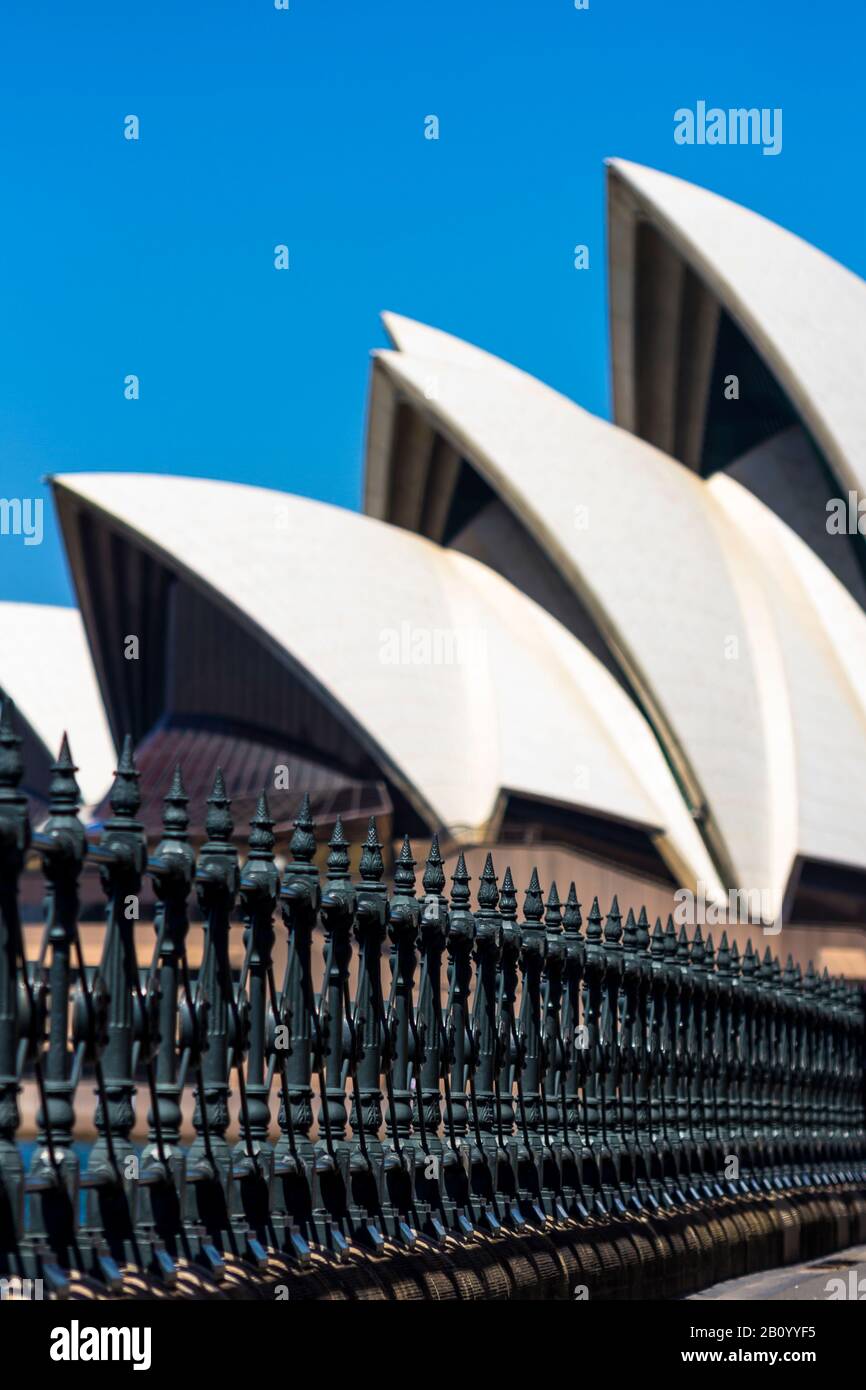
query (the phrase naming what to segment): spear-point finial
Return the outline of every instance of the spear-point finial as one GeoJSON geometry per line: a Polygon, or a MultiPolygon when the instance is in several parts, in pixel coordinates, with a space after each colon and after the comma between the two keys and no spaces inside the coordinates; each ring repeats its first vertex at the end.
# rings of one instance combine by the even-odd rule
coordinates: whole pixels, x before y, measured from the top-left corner
{"type": "Polygon", "coordinates": [[[738,977],[741,973],[741,959],[738,946],[736,939],[731,942],[730,959],[730,968],[732,977],[738,977]]]}
{"type": "Polygon", "coordinates": [[[608,944],[616,944],[622,939],[622,919],[618,904],[617,896],[615,895],[606,919],[604,930],[604,941],[608,944]]]}
{"type": "Polygon", "coordinates": [[[689,964],[690,952],[688,939],[684,923],[681,925],[679,934],[677,938],[676,959],[682,965],[689,964]]]}
{"type": "Polygon", "coordinates": [[[582,918],[574,881],[571,881],[564,913],[563,923],[565,931],[579,936],[582,923],[582,918]]]}
{"type": "Polygon", "coordinates": [[[140,791],[138,785],[140,774],[135,765],[132,738],[128,733],[124,738],[110,797],[110,803],[115,816],[119,820],[133,821],[141,803],[140,791]]]}
{"type": "Polygon", "coordinates": [[[178,762],[175,766],[170,787],[163,800],[163,827],[165,836],[171,839],[185,840],[190,818],[187,812],[188,798],[183,784],[181,767],[178,762]]]}
{"type": "Polygon", "coordinates": [[[603,935],[602,926],[602,919],[597,896],[595,896],[588,916],[587,923],[586,940],[588,944],[594,945],[600,943],[603,935]]]}
{"type": "Polygon", "coordinates": [[[650,943],[648,918],[645,906],[641,905],[637,923],[637,945],[639,952],[646,954],[648,952],[650,943]]]}
{"type": "Polygon", "coordinates": [[[623,950],[631,954],[636,953],[638,944],[637,937],[637,925],[632,908],[630,907],[627,913],[625,926],[622,934],[623,950]]]}
{"type": "Polygon", "coordinates": [[[716,958],[718,973],[726,976],[730,974],[731,960],[731,953],[726,930],[723,931],[716,958]]]}
{"type": "Polygon", "coordinates": [[[677,957],[678,947],[675,927],[672,915],[668,914],[664,937],[664,953],[669,962],[673,960],[677,957]]]}
{"type": "Polygon", "coordinates": [[[500,915],[507,920],[516,920],[517,910],[517,895],[511,872],[510,866],[507,866],[504,874],[499,903],[500,915]]]}
{"type": "Polygon", "coordinates": [[[270,814],[266,793],[263,789],[258,799],[254,813],[250,823],[249,848],[251,853],[258,857],[267,857],[273,854],[275,842],[273,831],[274,822],[270,814]]]}
{"type": "Polygon", "coordinates": [[[763,960],[759,961],[758,972],[758,977],[761,982],[766,985],[771,983],[773,978],[773,965],[771,948],[767,946],[764,953],[763,960]]]}
{"type": "Polygon", "coordinates": [[[534,866],[531,873],[530,882],[524,897],[524,917],[529,922],[541,922],[544,911],[543,897],[536,866],[534,866]]]}
{"type": "Polygon", "coordinates": [[[415,872],[416,862],[413,856],[409,835],[405,834],[395,868],[394,875],[395,892],[413,897],[415,893],[415,872]]]}
{"type": "Polygon", "coordinates": [[[792,990],[796,988],[797,982],[797,977],[792,954],[790,952],[787,957],[783,979],[784,987],[788,990],[792,990]]]}
{"type": "Polygon", "coordinates": [[[755,974],[757,967],[757,958],[754,951],[751,938],[748,938],[742,961],[742,974],[745,980],[751,979],[755,974]]]}
{"type": "Polygon", "coordinates": [[[704,959],[703,961],[704,967],[710,974],[714,971],[716,955],[712,933],[708,933],[704,948],[704,959]]]}
{"type": "Polygon", "coordinates": [[[235,827],[230,812],[231,803],[227,795],[222,769],[218,766],[211,794],[207,800],[208,809],[206,813],[205,826],[209,841],[218,843],[229,842],[235,827]]]}
{"type": "Polygon", "coordinates": [[[698,967],[702,967],[705,960],[705,948],[700,924],[697,924],[690,950],[690,960],[692,965],[698,967]]]}
{"type": "Polygon", "coordinates": [[[133,743],[131,734],[128,733],[124,735],[120,758],[118,764],[118,771],[128,774],[135,772],[133,743]]]}
{"type": "Polygon", "coordinates": [[[468,907],[470,899],[469,885],[470,877],[467,871],[463,851],[460,851],[455,871],[451,878],[453,886],[450,898],[452,908],[459,909],[468,907]]]}
{"type": "Polygon", "coordinates": [[[348,842],[345,837],[341,819],[338,814],[333,832],[329,842],[329,853],[327,861],[327,875],[329,879],[342,878],[348,874],[349,864],[348,842]]]}
{"type": "Polygon", "coordinates": [[[295,863],[312,864],[316,850],[316,845],[309,793],[305,793],[297,817],[294,822],[294,831],[290,841],[290,852],[295,863]]]}
{"type": "Polygon", "coordinates": [[[378,841],[375,817],[370,816],[366,838],[362,848],[359,867],[361,879],[365,882],[377,883],[382,879],[384,871],[383,861],[381,852],[382,844],[378,841]]]}
{"type": "Polygon", "coordinates": [[[665,952],[664,945],[664,932],[661,922],[660,917],[657,917],[653,929],[650,944],[650,954],[653,959],[660,960],[663,958],[665,952]]]}
{"type": "Polygon", "coordinates": [[[428,895],[441,895],[445,884],[445,877],[438,839],[438,835],[434,832],[431,839],[430,849],[426,861],[422,881],[424,892],[428,895]]]}
{"type": "Polygon", "coordinates": [[[488,852],[479,884],[477,898],[479,910],[495,911],[499,900],[499,894],[497,886],[497,879],[494,868],[492,854],[488,852]]]}
{"type": "Polygon", "coordinates": [[[78,769],[72,757],[67,734],[64,732],[56,761],[51,766],[51,778],[49,786],[49,810],[52,815],[74,814],[80,805],[82,800],[75,774],[78,769]]]}
{"type": "Polygon", "coordinates": [[[555,881],[552,881],[548,894],[545,913],[545,925],[548,931],[558,932],[562,930],[562,909],[555,881]]]}
{"type": "Polygon", "coordinates": [[[4,694],[0,706],[0,789],[14,790],[20,782],[23,773],[22,740],[15,730],[13,702],[9,696],[4,694]]]}
{"type": "Polygon", "coordinates": [[[13,715],[14,711],[14,702],[8,694],[2,693],[0,697],[0,740],[10,737],[19,741],[18,736],[15,731],[13,715]]]}

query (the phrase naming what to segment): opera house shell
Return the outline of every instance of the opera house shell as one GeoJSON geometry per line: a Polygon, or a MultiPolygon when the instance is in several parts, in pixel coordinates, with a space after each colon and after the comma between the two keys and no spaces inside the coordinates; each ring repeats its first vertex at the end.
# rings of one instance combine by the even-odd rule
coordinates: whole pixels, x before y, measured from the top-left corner
{"type": "Polygon", "coordinates": [[[0,671],[0,690],[15,703],[25,769],[23,786],[37,820],[46,810],[52,762],[58,752],[64,731],[68,731],[81,765],[78,779],[85,809],[97,802],[110,781],[115,763],[115,752],[79,611],[74,609],[34,603],[0,602],[0,630],[3,636],[3,659],[0,671]]]}
{"type": "Polygon", "coordinates": [[[369,398],[363,515],[261,488],[155,475],[73,474],[52,479],[59,519],[111,734],[133,733],[154,818],[170,763],[180,755],[195,798],[220,760],[242,808],[282,767],[288,788],[272,794],[279,823],[288,825],[300,790],[313,790],[319,824],[377,814],[388,833],[441,834],[448,849],[500,846],[505,857],[577,878],[579,893],[620,887],[628,903],[666,910],[678,888],[703,886],[710,901],[758,891],[773,905],[767,921],[794,931],[833,928],[831,966],[866,976],[866,540],[858,533],[830,534],[826,504],[866,482],[866,284],[818,251],[756,215],[672,177],[615,160],[608,168],[609,289],[615,424],[601,420],[522,371],[435,328],[386,313],[392,348],[374,353],[369,398]]]}

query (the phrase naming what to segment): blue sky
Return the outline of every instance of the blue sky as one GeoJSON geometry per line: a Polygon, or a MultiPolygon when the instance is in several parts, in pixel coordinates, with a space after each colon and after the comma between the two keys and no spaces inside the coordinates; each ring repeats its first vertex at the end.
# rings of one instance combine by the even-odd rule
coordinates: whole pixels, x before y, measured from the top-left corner
{"type": "Polygon", "coordinates": [[[609,414],[604,255],[604,157],[620,155],[692,179],[779,221],[866,276],[863,65],[866,19],[849,0],[709,4],[596,0],[579,12],[571,0],[291,0],[288,13],[266,0],[144,0],[137,4],[4,0],[0,26],[0,496],[46,497],[44,543],[26,548],[20,537],[0,537],[0,597],[69,604],[72,594],[43,476],[51,472],[103,469],[196,474],[280,487],[355,508],[360,504],[364,416],[370,350],[386,342],[377,315],[387,307],[443,327],[517,363],[599,413],[609,414]],[[673,143],[673,111],[702,99],[717,106],[782,107],[784,141],[775,159],[752,147],[685,147],[673,143]],[[574,244],[590,246],[590,271],[573,270],[574,244]],[[122,122],[129,113],[140,117],[140,140],[125,141],[122,122]],[[291,270],[274,271],[273,247],[290,246],[291,270]],[[140,400],[124,400],[124,377],[140,376],[140,400]],[[440,120],[440,140],[424,139],[424,118],[440,120]]]}

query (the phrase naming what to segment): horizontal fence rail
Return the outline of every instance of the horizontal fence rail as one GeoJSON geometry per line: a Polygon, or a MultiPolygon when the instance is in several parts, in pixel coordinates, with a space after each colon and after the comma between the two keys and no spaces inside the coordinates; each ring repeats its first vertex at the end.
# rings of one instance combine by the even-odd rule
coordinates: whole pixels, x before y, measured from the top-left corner
{"type": "Polygon", "coordinates": [[[275,866],[273,825],[263,793],[239,860],[226,787],[218,770],[206,813],[206,842],[194,853],[180,768],[165,796],[164,836],[150,853],[136,815],[140,800],[130,740],[124,744],[100,841],[89,845],[78,812],[80,797],[66,739],[53,768],[48,819],[38,833],[31,828],[11,703],[0,715],[0,1290],[22,1298],[33,1281],[56,1298],[493,1299],[678,1298],[714,1282],[866,1240],[863,996],[854,985],[721,941],[611,907],[604,919],[595,900],[584,922],[573,884],[565,903],[533,873],[521,904],[509,868],[499,880],[489,855],[473,901],[462,854],[449,893],[435,836],[419,884],[409,839],[403,840],[389,892],[373,819],[354,882],[339,820],[320,876],[308,799],[301,804],[282,875],[275,866]],[[98,866],[107,906],[100,964],[87,966],[78,930],[78,881],[86,860],[98,866]],[[33,855],[40,856],[46,883],[44,931],[37,959],[28,959],[19,912],[19,878],[33,855]],[[26,1166],[20,1140],[19,1094],[26,1078],[39,1091],[38,1137],[26,1166]],[[204,921],[204,951],[195,976],[187,959],[188,909],[194,895],[204,921]],[[93,1081],[96,1139],[82,1165],[75,1130],[93,1081]],[[131,1142],[140,1080],[149,1102],[147,1143],[131,1142]],[[194,1142],[181,1144],[181,1101],[190,1087],[195,1095],[194,1142]],[[136,903],[147,876],[158,900],[152,925],[139,921],[136,903]],[[237,913],[243,924],[244,964],[233,972],[229,945],[237,913]],[[278,931],[286,933],[287,965],[278,980],[273,951],[278,931]],[[228,1140],[231,1087],[239,1103],[239,1139],[228,1140]],[[137,953],[145,932],[152,943],[152,965],[140,970],[137,953]],[[325,955],[321,989],[314,988],[316,951],[325,955]]]}

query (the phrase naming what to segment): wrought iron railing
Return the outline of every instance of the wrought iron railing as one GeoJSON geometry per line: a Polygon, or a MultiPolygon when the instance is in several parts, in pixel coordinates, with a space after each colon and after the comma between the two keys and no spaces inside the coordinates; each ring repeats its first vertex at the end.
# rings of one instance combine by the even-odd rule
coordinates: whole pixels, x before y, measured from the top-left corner
{"type": "Polygon", "coordinates": [[[499,882],[489,855],[473,906],[462,854],[446,899],[443,863],[434,837],[419,889],[409,839],[404,840],[389,893],[374,821],[362,849],[356,882],[338,821],[321,882],[308,801],[302,802],[281,875],[265,794],[255,810],[241,868],[223,776],[218,771],[206,814],[207,841],[194,853],[180,768],[165,797],[164,836],[149,856],[137,813],[137,774],[127,740],[98,844],[89,845],[80,819],[76,771],[65,739],[53,771],[48,821],[32,833],[11,706],[5,703],[0,720],[0,1275],[6,1291],[30,1278],[55,1297],[480,1298],[673,1298],[728,1277],[826,1252],[866,1238],[863,998],[853,985],[737,946],[620,913],[615,899],[604,921],[595,900],[584,924],[573,886],[564,904],[532,874],[521,910],[509,869],[499,882]],[[86,859],[98,865],[107,906],[100,965],[86,965],[78,925],[78,881],[86,859]],[[44,936],[29,960],[18,910],[18,880],[33,855],[41,857],[46,884],[44,936]],[[19,1095],[25,1081],[39,1092],[38,1137],[26,1168],[19,1136],[19,1095]],[[82,1165],[75,1128],[93,1077],[96,1139],[82,1165]],[[188,905],[194,893],[203,919],[203,955],[196,973],[187,958],[188,905]],[[244,923],[243,966],[233,972],[229,942],[236,911],[244,923]],[[131,1142],[139,1089],[149,1101],[147,1141],[131,1142]],[[152,924],[139,920],[140,891],[149,876],[158,900],[152,924]],[[194,1142],[183,1144],[182,1099],[195,1092],[194,1142]],[[230,1142],[230,1085],[240,1103],[236,1142],[230,1142]],[[276,979],[276,932],[285,932],[286,968],[276,979]],[[153,941],[152,964],[142,971],[138,953],[144,933],[153,941]],[[320,990],[314,961],[325,956],[320,990]]]}

